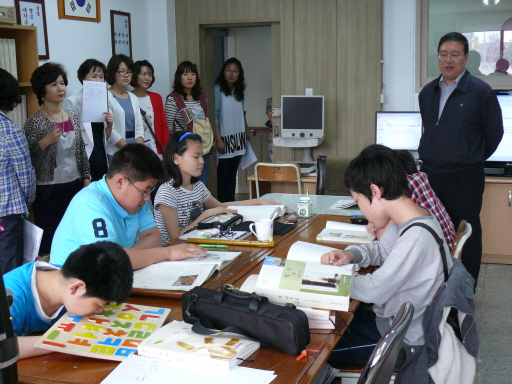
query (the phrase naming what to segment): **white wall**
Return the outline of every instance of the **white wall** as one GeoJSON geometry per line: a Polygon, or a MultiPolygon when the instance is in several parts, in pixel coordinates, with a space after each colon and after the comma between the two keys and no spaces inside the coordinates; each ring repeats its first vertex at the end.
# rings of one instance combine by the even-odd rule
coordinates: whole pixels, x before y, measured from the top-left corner
{"type": "Polygon", "coordinates": [[[411,0],[384,0],[383,45],[384,58],[383,75],[384,86],[383,91],[385,98],[383,110],[388,111],[419,111],[418,98],[418,93],[415,92],[415,62],[416,48],[415,44],[416,24],[416,2],[411,0]]]}
{"type": "MultiPolygon", "coordinates": [[[[131,17],[132,43],[132,53],[134,61],[144,59],[150,61],[155,68],[156,81],[151,90],[160,93],[165,97],[169,93],[170,87],[170,66],[174,74],[176,55],[174,9],[174,0],[153,0],[149,1],[131,0],[115,0],[101,1],[101,23],[63,19],[58,18],[57,0],[45,0],[46,19],[50,60],[63,64],[68,74],[68,96],[77,93],[81,87],[76,75],[76,71],[81,63],[88,58],[95,58],[101,61],[106,65],[112,54],[110,15],[110,9],[130,13],[131,17]]],[[[14,6],[14,0],[0,0],[0,5],[14,6]]],[[[47,61],[40,61],[41,65],[47,61]]]]}
{"type": "Polygon", "coordinates": [[[254,127],[263,127],[268,118],[265,111],[267,98],[272,97],[272,61],[271,30],[271,26],[259,27],[231,28],[228,31],[228,57],[235,57],[240,60],[244,69],[245,77],[247,83],[246,96],[244,104],[248,125],[254,127]]]}

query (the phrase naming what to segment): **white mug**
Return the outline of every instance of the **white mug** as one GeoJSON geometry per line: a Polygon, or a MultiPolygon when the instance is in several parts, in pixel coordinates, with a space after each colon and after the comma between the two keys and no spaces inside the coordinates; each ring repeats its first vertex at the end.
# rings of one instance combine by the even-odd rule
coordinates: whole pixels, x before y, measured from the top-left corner
{"type": "Polygon", "coordinates": [[[272,219],[262,219],[257,221],[256,221],[249,226],[250,231],[256,236],[259,241],[273,241],[273,223],[274,223],[272,219]]]}

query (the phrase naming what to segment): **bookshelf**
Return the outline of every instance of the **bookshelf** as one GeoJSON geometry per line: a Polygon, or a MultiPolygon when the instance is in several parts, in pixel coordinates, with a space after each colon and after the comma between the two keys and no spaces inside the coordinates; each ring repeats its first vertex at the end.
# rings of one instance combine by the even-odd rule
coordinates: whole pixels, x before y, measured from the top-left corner
{"type": "Polygon", "coordinates": [[[17,70],[18,80],[20,88],[20,93],[26,95],[27,103],[27,116],[34,114],[39,108],[36,97],[32,90],[30,79],[33,72],[39,65],[38,55],[36,27],[31,26],[15,25],[0,24],[0,38],[5,38],[14,39],[16,43],[16,50],[17,70]]]}

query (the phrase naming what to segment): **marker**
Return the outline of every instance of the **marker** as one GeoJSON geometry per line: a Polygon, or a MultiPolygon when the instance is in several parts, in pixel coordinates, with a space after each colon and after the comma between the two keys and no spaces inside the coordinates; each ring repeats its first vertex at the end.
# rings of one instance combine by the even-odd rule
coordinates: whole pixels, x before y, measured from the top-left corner
{"type": "Polygon", "coordinates": [[[227,245],[217,244],[198,244],[198,246],[206,248],[228,248],[228,246],[227,245]]]}

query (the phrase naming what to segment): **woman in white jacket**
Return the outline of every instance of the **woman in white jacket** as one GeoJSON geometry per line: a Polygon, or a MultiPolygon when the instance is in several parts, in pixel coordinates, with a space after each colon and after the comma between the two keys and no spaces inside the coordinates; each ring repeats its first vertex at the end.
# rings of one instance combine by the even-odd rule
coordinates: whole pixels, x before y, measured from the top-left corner
{"type": "Polygon", "coordinates": [[[144,131],[142,117],[140,111],[140,106],[138,98],[132,93],[127,91],[126,87],[130,84],[133,73],[133,61],[126,55],[121,54],[112,56],[107,65],[106,76],[106,81],[110,85],[108,97],[108,103],[109,111],[113,114],[116,125],[116,131],[112,133],[109,141],[107,145],[107,155],[112,156],[118,149],[116,145],[120,140],[124,139],[128,143],[139,143],[144,144],[144,131]]]}
{"type": "MultiPolygon", "coordinates": [[[[83,122],[82,118],[83,96],[83,89],[75,95],[71,96],[64,100],[63,107],[71,110],[76,113],[80,120],[85,147],[89,161],[91,172],[91,179],[94,181],[101,179],[108,169],[107,154],[107,142],[110,138],[113,131],[115,132],[114,121],[113,115],[109,112],[105,112],[105,122],[83,122]]],[[[105,65],[99,61],[94,59],[86,59],[80,66],[77,72],[79,81],[83,84],[83,81],[93,81],[104,82],[104,75],[106,71],[105,65]]],[[[122,139],[115,145],[119,148],[127,143],[122,139]]]]}

